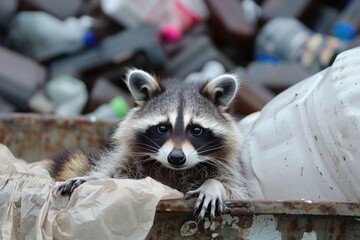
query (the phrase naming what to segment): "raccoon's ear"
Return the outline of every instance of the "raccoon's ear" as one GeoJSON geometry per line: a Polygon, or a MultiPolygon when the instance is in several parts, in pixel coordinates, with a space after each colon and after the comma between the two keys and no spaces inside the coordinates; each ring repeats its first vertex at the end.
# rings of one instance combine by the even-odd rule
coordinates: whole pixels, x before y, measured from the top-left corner
{"type": "Polygon", "coordinates": [[[141,105],[157,93],[161,91],[161,87],[157,80],[152,76],[146,72],[141,70],[136,69],[132,69],[134,70],[130,70],[127,74],[126,81],[128,88],[135,100],[139,105],[141,105]]]}
{"type": "Polygon", "coordinates": [[[239,88],[240,82],[236,76],[231,74],[224,74],[214,79],[207,82],[202,90],[202,94],[203,94],[217,105],[223,107],[226,109],[235,97],[239,88]]]}

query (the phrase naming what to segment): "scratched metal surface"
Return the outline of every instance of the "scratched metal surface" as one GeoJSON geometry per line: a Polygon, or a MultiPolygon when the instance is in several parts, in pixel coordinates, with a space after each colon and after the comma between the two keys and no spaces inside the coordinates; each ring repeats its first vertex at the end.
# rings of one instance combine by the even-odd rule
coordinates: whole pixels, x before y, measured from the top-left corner
{"type": "MultiPolygon", "coordinates": [[[[162,201],[158,206],[153,226],[147,238],[148,240],[157,239],[244,239],[306,239],[310,240],[315,239],[336,239],[345,240],[360,239],[360,203],[322,202],[298,201],[228,201],[226,211],[211,223],[208,218],[198,223],[193,215],[193,201],[173,200],[171,201],[162,201]]],[[[0,114],[0,143],[6,144],[15,156],[31,161],[39,160],[47,157],[65,147],[82,146],[97,146],[106,144],[114,128],[114,123],[105,121],[92,122],[85,119],[60,119],[49,116],[30,114],[0,114]]]]}

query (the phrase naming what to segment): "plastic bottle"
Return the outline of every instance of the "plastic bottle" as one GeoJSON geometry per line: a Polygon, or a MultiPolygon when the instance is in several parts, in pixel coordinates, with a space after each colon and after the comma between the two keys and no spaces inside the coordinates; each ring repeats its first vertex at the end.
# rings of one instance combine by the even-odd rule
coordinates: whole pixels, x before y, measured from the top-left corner
{"type": "Polygon", "coordinates": [[[63,75],[52,79],[45,85],[45,93],[49,99],[55,103],[56,107],[54,112],[56,116],[67,117],[74,117],[80,115],[88,99],[88,94],[87,89],[84,83],[77,79],[70,76],[63,75]]]}
{"type": "Polygon", "coordinates": [[[165,40],[170,41],[178,41],[182,36],[185,31],[197,24],[201,21],[207,19],[209,14],[206,6],[202,0],[192,1],[194,0],[177,0],[173,1],[169,1],[173,3],[166,12],[163,18],[158,20],[158,24],[160,27],[160,34],[165,40]]]}
{"type": "Polygon", "coordinates": [[[103,104],[99,106],[96,110],[90,113],[85,115],[87,117],[94,121],[97,119],[116,119],[121,118],[125,116],[129,109],[129,105],[125,98],[121,96],[118,96],[114,98],[107,104],[103,104]]]}
{"type": "Polygon", "coordinates": [[[256,39],[256,61],[265,61],[276,62],[282,59],[298,63],[308,70],[316,72],[327,67],[332,63],[343,43],[338,39],[334,37],[316,33],[313,32],[300,22],[295,19],[289,18],[277,18],[267,23],[260,31],[256,39]]]}
{"type": "Polygon", "coordinates": [[[255,191],[251,193],[255,199],[280,200],[341,201],[359,202],[360,197],[359,176],[360,168],[360,110],[360,64],[359,60],[360,47],[338,54],[332,66],[300,82],[278,95],[259,112],[248,116],[240,122],[245,141],[242,158],[248,182],[247,186],[255,191]]]}
{"type": "Polygon", "coordinates": [[[88,28],[91,23],[91,18],[85,16],[81,18],[70,17],[62,21],[44,12],[19,12],[12,23],[10,34],[11,41],[17,49],[22,52],[36,58],[49,58],[57,56],[61,54],[70,53],[74,52],[80,49],[94,45],[95,41],[95,34],[88,28]]]}
{"type": "Polygon", "coordinates": [[[52,62],[50,66],[50,71],[52,76],[56,76],[62,74],[81,76],[89,82],[91,78],[94,81],[100,77],[108,77],[117,78],[122,77],[124,72],[120,69],[124,66],[142,66],[156,70],[161,69],[166,60],[166,56],[160,44],[158,33],[155,26],[146,24],[134,29],[125,30],[113,35],[107,37],[100,42],[96,48],[92,48],[77,54],[62,58],[52,62]]]}
{"type": "Polygon", "coordinates": [[[207,19],[208,12],[203,0],[192,1],[188,0],[175,0],[171,1],[153,0],[141,0],[137,1],[123,0],[102,0],[101,3],[102,11],[113,19],[122,25],[128,28],[133,28],[138,26],[145,22],[157,25],[161,35],[165,40],[172,41],[177,41],[182,35],[182,33],[203,19],[207,19]]]}
{"type": "Polygon", "coordinates": [[[359,31],[360,31],[360,1],[358,0],[354,0],[352,1],[346,5],[345,9],[341,12],[336,22],[333,27],[332,32],[333,35],[341,39],[346,41],[354,39],[359,31]]]}

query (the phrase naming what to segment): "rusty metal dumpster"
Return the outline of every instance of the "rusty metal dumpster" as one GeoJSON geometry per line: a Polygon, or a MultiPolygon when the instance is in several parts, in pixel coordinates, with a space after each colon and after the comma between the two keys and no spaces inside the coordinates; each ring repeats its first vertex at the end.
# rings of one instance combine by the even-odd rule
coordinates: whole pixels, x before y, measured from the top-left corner
{"type": "Polygon", "coordinates": [[[29,162],[32,162],[51,157],[51,155],[64,148],[76,146],[87,146],[96,147],[100,145],[105,145],[114,128],[114,122],[100,121],[93,122],[84,118],[72,119],[59,119],[52,116],[48,116],[32,114],[0,114],[0,142],[9,147],[15,156],[23,159],[29,162]]]}
{"type": "Polygon", "coordinates": [[[193,216],[192,202],[180,201],[163,201],[158,205],[154,225],[147,239],[345,239],[360,239],[360,203],[321,202],[295,201],[231,201],[227,202],[227,209],[224,214],[217,218],[212,223],[207,219],[198,223],[193,216]]]}
{"type": "MultiPolygon", "coordinates": [[[[227,201],[225,213],[210,222],[208,218],[198,223],[193,215],[193,200],[166,200],[158,204],[154,222],[147,239],[360,239],[360,203],[340,202],[283,201],[227,201]]],[[[106,144],[114,128],[114,122],[100,121],[93,122],[85,119],[59,119],[49,116],[18,114],[0,115],[0,143],[6,144],[16,157],[22,158],[30,162],[46,158],[62,148],[76,145],[89,146],[97,146],[106,144]]]]}

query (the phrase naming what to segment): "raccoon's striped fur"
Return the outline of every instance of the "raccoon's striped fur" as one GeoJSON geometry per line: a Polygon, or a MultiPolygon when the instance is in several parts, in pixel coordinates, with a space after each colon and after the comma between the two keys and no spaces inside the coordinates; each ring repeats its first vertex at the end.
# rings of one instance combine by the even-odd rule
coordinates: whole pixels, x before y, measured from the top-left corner
{"type": "Polygon", "coordinates": [[[58,192],[62,194],[69,194],[78,186],[86,181],[105,177],[120,178],[133,178],[137,179],[149,176],[169,186],[185,193],[187,197],[199,197],[195,208],[202,219],[209,205],[212,218],[216,211],[222,211],[222,203],[224,199],[244,199],[248,197],[241,161],[242,136],[233,118],[226,111],[237,92],[239,84],[235,76],[227,74],[208,81],[184,81],[173,79],[159,81],[154,77],[143,71],[137,69],[128,71],[126,83],[138,106],[132,109],[120,123],[113,137],[114,149],[94,161],[82,152],[76,151],[68,155],[59,163],[54,162],[49,169],[53,176],[58,180],[67,180],[58,187],[58,192]]]}
{"type": "Polygon", "coordinates": [[[72,149],[65,149],[61,151],[52,157],[52,161],[48,162],[47,168],[52,178],[58,181],[64,181],[71,178],[78,176],[83,176],[90,172],[92,167],[94,166],[95,161],[101,157],[101,151],[97,149],[91,148],[74,148],[72,149]]]}

